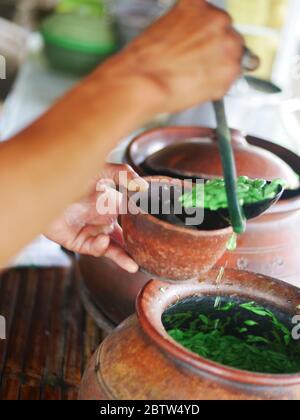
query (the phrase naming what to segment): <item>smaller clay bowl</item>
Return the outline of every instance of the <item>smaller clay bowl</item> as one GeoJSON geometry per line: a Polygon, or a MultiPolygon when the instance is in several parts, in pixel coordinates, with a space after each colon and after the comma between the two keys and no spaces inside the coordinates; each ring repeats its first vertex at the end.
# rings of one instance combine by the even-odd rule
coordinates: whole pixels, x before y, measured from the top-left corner
{"type": "MultiPolygon", "coordinates": [[[[175,224],[160,219],[156,216],[141,209],[135,202],[136,199],[135,194],[129,198],[128,205],[135,210],[137,214],[133,214],[129,211],[122,215],[122,224],[124,235],[125,244],[128,252],[141,268],[144,271],[158,278],[168,281],[185,281],[197,278],[202,274],[210,270],[223,255],[226,251],[226,246],[233,232],[231,227],[213,230],[206,230],[192,229],[186,226],[182,223],[175,224]]],[[[164,177],[147,177],[151,188],[158,188],[162,186],[182,185],[182,181],[164,177]]]]}

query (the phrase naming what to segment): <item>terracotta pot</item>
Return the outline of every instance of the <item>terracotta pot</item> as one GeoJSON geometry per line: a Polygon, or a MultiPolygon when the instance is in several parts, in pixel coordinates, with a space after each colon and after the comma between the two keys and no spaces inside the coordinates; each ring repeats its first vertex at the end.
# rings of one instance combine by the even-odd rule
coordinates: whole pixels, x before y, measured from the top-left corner
{"type": "Polygon", "coordinates": [[[172,285],[156,281],[149,282],[139,296],[137,302],[137,315],[129,318],[104,341],[89,364],[82,381],[80,399],[145,400],[300,400],[300,374],[290,375],[270,375],[245,372],[220,365],[196,355],[179,345],[168,336],[162,324],[161,317],[165,309],[180,299],[192,296],[213,296],[217,295],[253,300],[265,306],[272,307],[292,316],[300,312],[297,308],[300,302],[300,290],[274,279],[259,275],[231,270],[226,271],[221,283],[215,283],[218,271],[214,270],[207,275],[205,282],[197,281],[172,285]]]}
{"type": "MultiPolygon", "coordinates": [[[[185,178],[192,176],[205,179],[222,177],[223,173],[221,161],[215,130],[199,127],[165,127],[147,131],[136,137],[129,145],[126,152],[126,160],[141,175],[165,175],[175,176],[180,175],[185,178]]],[[[289,185],[295,188],[299,187],[299,178],[288,164],[278,156],[263,148],[250,144],[240,132],[232,129],[233,148],[238,175],[245,175],[251,178],[263,178],[270,181],[279,177],[285,179],[289,185]]]]}
{"type": "Polygon", "coordinates": [[[271,213],[264,215],[248,224],[246,233],[239,237],[237,243],[238,245],[236,251],[226,253],[217,264],[233,268],[270,275],[285,281],[298,287],[300,286],[300,262],[299,258],[300,252],[300,210],[285,212],[271,213]]]}
{"type": "MultiPolygon", "coordinates": [[[[139,211],[138,214],[133,214],[129,211],[122,215],[122,226],[124,235],[125,245],[128,252],[141,268],[152,275],[166,280],[177,281],[190,280],[199,276],[199,274],[208,272],[226,251],[226,246],[233,232],[231,227],[215,230],[195,230],[185,227],[175,225],[160,219],[148,213],[139,211]]],[[[158,194],[158,189],[164,186],[179,185],[183,182],[165,177],[151,177],[146,179],[150,182],[150,189],[154,194],[158,194]]],[[[131,197],[129,198],[129,205],[136,207],[131,197]]]]}
{"type": "MultiPolygon", "coordinates": [[[[299,188],[293,193],[285,193],[282,199],[266,213],[257,219],[248,222],[246,233],[239,237],[237,250],[233,252],[227,252],[219,262],[230,268],[238,268],[273,276],[300,286],[300,261],[298,257],[300,253],[300,192],[299,188]]],[[[209,176],[220,176],[220,164],[218,152],[215,142],[215,132],[211,129],[200,127],[167,127],[143,133],[131,142],[126,153],[126,160],[142,175],[146,175],[141,165],[150,155],[171,145],[184,145],[180,153],[167,157],[172,168],[184,168],[187,160],[189,165],[193,165],[193,170],[199,173],[205,172],[209,176]],[[198,138],[198,147],[202,149],[201,156],[195,154],[194,150],[185,149],[187,139],[198,138]]],[[[245,140],[238,131],[233,130],[234,147],[239,173],[253,177],[272,178],[285,177],[291,185],[298,181],[300,174],[300,157],[281,146],[264,140],[249,136],[245,140]]]]}
{"type": "MultiPolygon", "coordinates": [[[[280,200],[269,212],[247,224],[247,232],[239,237],[237,250],[233,252],[227,252],[217,264],[225,264],[229,268],[237,268],[272,276],[296,285],[300,287],[300,195],[296,193],[293,198],[280,200]]],[[[87,289],[92,291],[91,296],[97,306],[106,313],[115,325],[133,312],[135,298],[137,293],[151,276],[140,274],[130,276],[127,284],[127,276],[104,258],[97,259],[81,256],[78,261],[83,275],[82,280],[87,289]],[[110,301],[115,307],[114,312],[110,301]]],[[[185,138],[200,137],[205,139],[212,136],[213,130],[199,127],[177,127],[175,128],[166,128],[145,133],[132,142],[126,154],[127,163],[132,164],[139,173],[144,174],[140,165],[146,157],[168,145],[182,142],[185,138]]],[[[268,141],[248,136],[247,141],[250,145],[264,149],[281,159],[298,175],[300,175],[300,157],[283,147],[268,141]]],[[[245,141],[236,133],[235,137],[241,144],[245,141]]],[[[280,176],[281,171],[273,175],[280,176]]],[[[261,166],[260,171],[256,176],[261,176],[261,166]]]]}

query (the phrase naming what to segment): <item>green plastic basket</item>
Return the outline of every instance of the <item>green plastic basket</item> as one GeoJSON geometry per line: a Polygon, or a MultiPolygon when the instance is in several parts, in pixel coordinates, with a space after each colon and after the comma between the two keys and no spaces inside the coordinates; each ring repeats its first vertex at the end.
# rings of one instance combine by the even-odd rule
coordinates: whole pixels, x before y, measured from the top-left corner
{"type": "Polygon", "coordinates": [[[118,46],[112,25],[107,16],[90,16],[70,13],[72,14],[55,14],[47,18],[43,23],[41,27],[41,31],[45,44],[45,52],[52,66],[57,69],[78,74],[85,74],[91,71],[106,58],[115,52],[118,46]]]}

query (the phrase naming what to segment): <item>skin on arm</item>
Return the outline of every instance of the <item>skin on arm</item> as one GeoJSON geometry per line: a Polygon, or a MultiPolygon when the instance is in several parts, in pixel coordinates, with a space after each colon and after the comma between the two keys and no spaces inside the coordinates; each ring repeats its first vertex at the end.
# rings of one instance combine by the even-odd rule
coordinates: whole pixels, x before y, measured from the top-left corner
{"type": "Polygon", "coordinates": [[[180,0],[173,10],[156,23],[124,50],[107,61],[63,98],[40,119],[6,143],[0,144],[0,232],[0,265],[4,265],[24,245],[42,231],[71,203],[88,193],[87,185],[90,179],[95,176],[108,153],[120,139],[139,127],[158,113],[178,111],[205,101],[221,98],[241,71],[240,65],[243,48],[243,39],[232,29],[230,17],[202,0],[180,0]]]}
{"type": "MultiPolygon", "coordinates": [[[[40,232],[73,201],[79,199],[88,192],[87,188],[89,180],[95,176],[110,150],[120,139],[142,124],[149,114],[146,108],[135,111],[136,105],[135,90],[138,86],[111,86],[107,83],[102,84],[92,77],[84,82],[62,100],[58,104],[39,120],[10,141],[0,146],[0,193],[1,197],[0,216],[0,265],[5,264],[23,245],[40,232]],[[124,111],[130,108],[130,112],[124,111]]],[[[148,95],[150,103],[152,95],[148,95]]]]}

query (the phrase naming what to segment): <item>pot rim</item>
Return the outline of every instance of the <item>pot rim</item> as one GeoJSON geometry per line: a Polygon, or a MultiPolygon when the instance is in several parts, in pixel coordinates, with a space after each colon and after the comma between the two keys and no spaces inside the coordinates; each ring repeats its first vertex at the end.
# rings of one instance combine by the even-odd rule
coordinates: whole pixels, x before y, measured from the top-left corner
{"type": "MultiPolygon", "coordinates": [[[[215,138],[214,134],[216,129],[210,127],[189,125],[179,126],[170,125],[170,126],[157,127],[142,132],[138,134],[129,142],[124,155],[126,161],[136,172],[141,173],[141,168],[135,162],[132,157],[132,148],[147,136],[152,136],[161,132],[178,133],[182,133],[188,130],[195,132],[194,136],[209,136],[212,140],[215,138]]],[[[300,210],[300,196],[292,198],[280,200],[265,213],[265,215],[286,213],[291,211],[300,210]]],[[[231,128],[231,131],[237,135],[244,138],[246,142],[257,147],[258,145],[252,144],[253,140],[260,140],[265,143],[272,144],[276,147],[287,151],[291,154],[295,154],[294,152],[268,140],[260,139],[257,137],[250,135],[243,137],[243,133],[239,130],[231,128]]],[[[279,157],[277,153],[271,152],[272,153],[279,157]]],[[[293,168],[287,161],[286,164],[293,168]]],[[[262,147],[263,150],[271,150],[262,147]]],[[[281,160],[285,160],[281,156],[281,160]]]]}
{"type": "MultiPolygon", "coordinates": [[[[232,234],[233,230],[231,226],[226,227],[221,229],[209,230],[196,230],[183,227],[161,220],[158,218],[143,210],[136,206],[136,207],[142,211],[138,215],[142,215],[152,223],[160,226],[164,229],[186,234],[187,235],[197,237],[213,237],[223,235],[232,234]]],[[[166,181],[169,185],[171,182],[176,183],[182,184],[184,181],[178,179],[165,176],[148,176],[143,178],[150,183],[153,182],[166,181]]],[[[132,193],[131,197],[132,196],[137,193],[132,193]]],[[[129,195],[129,202],[131,198],[129,195]]],[[[136,203],[132,202],[134,205],[136,203]]]]}
{"type": "MultiPolygon", "coordinates": [[[[139,173],[140,169],[135,163],[132,158],[132,148],[142,139],[146,136],[151,136],[159,133],[163,131],[174,132],[185,132],[186,130],[195,131],[195,136],[197,131],[199,135],[206,136],[212,139],[214,138],[215,129],[209,127],[201,126],[174,126],[173,125],[169,126],[157,127],[149,129],[137,134],[129,143],[125,151],[125,159],[133,169],[134,169],[139,173]]],[[[235,130],[232,132],[236,132],[240,135],[242,135],[241,131],[235,130]]]]}
{"type": "MultiPolygon", "coordinates": [[[[216,284],[198,281],[200,280],[193,280],[189,282],[172,284],[157,280],[150,280],[139,293],[136,302],[136,311],[139,322],[145,334],[150,337],[158,347],[184,365],[199,372],[201,371],[205,373],[231,382],[248,385],[272,387],[300,385],[300,372],[295,374],[285,374],[279,375],[250,372],[229,367],[204,358],[190,351],[179,344],[168,335],[162,323],[161,318],[164,311],[171,305],[187,297],[197,296],[205,294],[209,295],[209,290],[213,292],[213,287],[220,287],[216,284]]],[[[300,302],[300,289],[297,288],[282,281],[258,274],[230,269],[226,269],[224,274],[230,278],[230,274],[236,273],[250,279],[255,278],[266,283],[269,282],[279,287],[288,291],[290,295],[297,295],[293,300],[296,309],[300,302]]],[[[228,296],[229,290],[232,285],[230,279],[229,288],[223,290],[223,294],[228,296]]],[[[258,296],[251,300],[257,300],[262,299],[258,292],[258,296]]],[[[295,315],[300,314],[299,308],[295,310],[295,315]]],[[[218,273],[214,269],[211,273],[218,273]]],[[[221,289],[214,289],[219,291],[219,295],[221,289]]]]}

